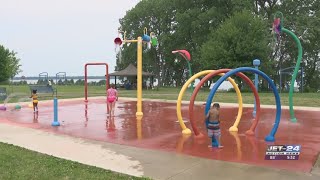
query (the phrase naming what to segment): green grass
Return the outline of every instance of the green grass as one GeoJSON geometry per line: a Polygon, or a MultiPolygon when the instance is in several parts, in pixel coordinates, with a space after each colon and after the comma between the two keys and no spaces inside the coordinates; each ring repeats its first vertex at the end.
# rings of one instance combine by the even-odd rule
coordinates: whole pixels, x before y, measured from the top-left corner
{"type": "MultiPolygon", "coordinates": [[[[159,90],[143,90],[143,98],[161,99],[172,100],[177,100],[178,95],[180,91],[180,88],[159,88],[159,90]]],[[[320,93],[294,93],[293,98],[293,102],[294,106],[320,107],[320,93]]],[[[60,99],[75,98],[84,97],[84,86],[57,86],[58,94],[58,98],[60,99]]],[[[217,92],[214,98],[214,102],[237,103],[237,97],[235,92],[217,92]]],[[[268,92],[266,93],[259,93],[261,104],[268,105],[275,105],[275,100],[274,96],[272,92],[268,92]]],[[[88,86],[89,97],[96,96],[101,96],[105,95],[106,89],[102,86],[88,86]]],[[[7,86],[7,91],[15,93],[24,93],[26,97],[30,94],[28,86],[15,86],[11,87],[7,86]]],[[[252,92],[242,92],[243,102],[249,104],[253,104],[254,98],[252,92]]],[[[119,92],[120,97],[136,97],[136,90],[126,90],[120,89],[119,92]]],[[[207,97],[209,93],[209,89],[207,88],[201,90],[197,96],[196,100],[201,101],[206,101],[207,97]]],[[[280,96],[282,105],[288,105],[288,93],[281,93],[280,96]]],[[[191,91],[187,90],[182,100],[189,100],[191,95],[191,91]]],[[[40,100],[53,99],[48,95],[40,97],[40,100]]],[[[18,98],[13,98],[10,102],[17,102],[18,98]]]]}
{"type": "Polygon", "coordinates": [[[8,144],[0,143],[0,179],[10,179],[14,180],[25,179],[39,180],[50,179],[69,180],[73,179],[82,180],[96,179],[111,180],[145,180],[150,178],[142,178],[125,175],[106,170],[99,168],[82,164],[76,162],[65,160],[51,156],[46,155],[8,144]]]}

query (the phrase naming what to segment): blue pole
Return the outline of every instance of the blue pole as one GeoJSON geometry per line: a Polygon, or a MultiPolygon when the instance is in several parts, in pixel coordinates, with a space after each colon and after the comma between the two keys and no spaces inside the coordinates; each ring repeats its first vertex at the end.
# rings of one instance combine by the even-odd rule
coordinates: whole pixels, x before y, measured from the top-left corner
{"type": "Polygon", "coordinates": [[[54,101],[54,121],[52,122],[52,126],[60,126],[60,124],[58,120],[58,100],[55,96],[54,101]]]}
{"type": "Polygon", "coordinates": [[[276,107],[276,114],[275,121],[271,130],[269,134],[265,137],[265,141],[270,142],[274,142],[275,140],[275,135],[278,129],[280,123],[281,117],[281,104],[280,97],[278,93],[278,91],[273,81],[263,72],[254,68],[246,67],[239,67],[241,68],[234,69],[230,71],[220,78],[215,84],[211,90],[206,102],[205,113],[206,115],[210,109],[211,104],[214,96],[216,92],[219,87],[228,77],[233,75],[239,72],[251,72],[256,73],[261,76],[266,80],[267,80],[271,87],[273,91],[275,97],[276,107]]]}
{"type": "MultiPolygon", "coordinates": [[[[259,59],[255,59],[254,61],[253,59],[253,64],[256,70],[260,69],[258,68],[260,64],[260,60],[259,59]]],[[[259,83],[258,74],[255,74],[255,87],[258,93],[258,85],[259,83]]],[[[252,115],[253,113],[253,117],[257,116],[256,115],[256,102],[254,99],[254,109],[252,115]]]]}

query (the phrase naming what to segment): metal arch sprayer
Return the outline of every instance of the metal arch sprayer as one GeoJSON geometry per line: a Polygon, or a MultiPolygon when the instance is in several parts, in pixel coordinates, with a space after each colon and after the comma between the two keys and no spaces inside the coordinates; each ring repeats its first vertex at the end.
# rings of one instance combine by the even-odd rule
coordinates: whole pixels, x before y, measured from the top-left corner
{"type": "Polygon", "coordinates": [[[294,113],[293,104],[293,98],[294,84],[296,80],[297,75],[300,67],[303,52],[301,43],[297,36],[291,31],[283,27],[283,15],[281,12],[277,12],[274,17],[273,27],[273,31],[278,35],[280,35],[282,31],[283,32],[289,35],[293,38],[296,43],[298,47],[298,54],[297,61],[291,81],[289,93],[289,102],[290,118],[291,122],[297,122],[297,120],[294,113]]]}

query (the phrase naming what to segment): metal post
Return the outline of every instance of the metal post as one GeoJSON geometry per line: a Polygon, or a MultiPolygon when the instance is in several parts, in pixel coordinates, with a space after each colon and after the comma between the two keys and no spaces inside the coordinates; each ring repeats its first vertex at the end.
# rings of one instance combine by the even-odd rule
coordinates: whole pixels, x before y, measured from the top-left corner
{"type": "Polygon", "coordinates": [[[52,123],[52,126],[60,126],[60,124],[58,120],[58,100],[55,96],[54,101],[54,119],[52,123]]]}
{"type": "Polygon", "coordinates": [[[87,66],[90,65],[102,65],[106,67],[106,76],[105,74],[106,82],[106,93],[107,95],[107,91],[109,87],[109,77],[108,68],[108,64],[106,63],[89,63],[85,64],[85,84],[84,82],[85,88],[85,102],[88,102],[88,89],[87,85],[88,87],[87,78],[88,78],[87,75],[87,66]]]}
{"type": "Polygon", "coordinates": [[[107,95],[107,90],[109,89],[110,81],[109,83],[109,78],[108,65],[107,63],[104,64],[103,62],[102,65],[103,63],[106,67],[106,77],[105,75],[106,79],[106,97],[107,95]]]}
{"type": "MultiPolygon", "coordinates": [[[[256,70],[257,68],[257,70],[260,68],[258,68],[260,65],[260,61],[259,59],[255,59],[254,61],[253,59],[253,64],[256,70]]],[[[258,91],[258,87],[259,83],[258,75],[259,74],[255,73],[255,86],[257,91],[258,91]]],[[[253,113],[253,117],[257,116],[256,115],[256,102],[254,99],[254,109],[252,115],[253,113]]]]}
{"type": "Polygon", "coordinates": [[[304,68],[302,66],[301,69],[301,93],[303,93],[303,73],[304,75],[303,71],[304,73],[304,68]]]}
{"type": "Polygon", "coordinates": [[[88,102],[87,95],[88,97],[88,93],[87,80],[87,63],[85,66],[85,83],[84,81],[85,89],[85,102],[88,102]]]}
{"type": "Polygon", "coordinates": [[[142,37],[138,37],[137,46],[137,108],[136,117],[138,118],[143,116],[142,107],[142,37]]]}
{"type": "MultiPolygon", "coordinates": [[[[189,73],[189,78],[193,77],[192,76],[192,73],[191,66],[190,62],[187,60],[189,73]]],[[[191,84],[191,88],[190,86],[191,94],[193,92],[194,88],[194,82],[192,82],[191,84]]]]}
{"type": "Polygon", "coordinates": [[[303,52],[301,43],[297,36],[292,32],[285,28],[282,28],[282,31],[287,34],[291,36],[294,40],[296,43],[298,47],[298,55],[297,62],[295,67],[294,72],[292,76],[290,88],[289,93],[289,102],[290,118],[291,122],[297,122],[297,120],[294,113],[293,104],[293,99],[294,85],[298,71],[300,67],[300,65],[302,58],[303,52]]]}
{"type": "Polygon", "coordinates": [[[279,71],[280,79],[279,91],[281,94],[282,88],[282,75],[281,68],[279,71]]]}

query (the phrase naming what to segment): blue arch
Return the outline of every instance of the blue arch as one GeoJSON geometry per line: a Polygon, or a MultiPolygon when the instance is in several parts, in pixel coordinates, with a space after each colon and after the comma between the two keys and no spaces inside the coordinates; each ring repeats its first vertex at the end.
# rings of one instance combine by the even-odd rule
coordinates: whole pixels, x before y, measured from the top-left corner
{"type": "Polygon", "coordinates": [[[276,133],[280,122],[281,114],[281,104],[279,95],[276,87],[271,78],[269,77],[263,72],[259,70],[249,67],[241,67],[230,71],[220,78],[215,84],[211,90],[207,100],[206,105],[205,114],[207,114],[209,112],[212,101],[216,91],[217,91],[218,88],[228,77],[240,72],[252,72],[257,74],[261,76],[266,80],[267,80],[271,87],[275,96],[276,106],[276,112],[275,123],[269,135],[265,137],[265,141],[272,142],[276,141],[275,140],[275,137],[274,137],[276,133]]]}

